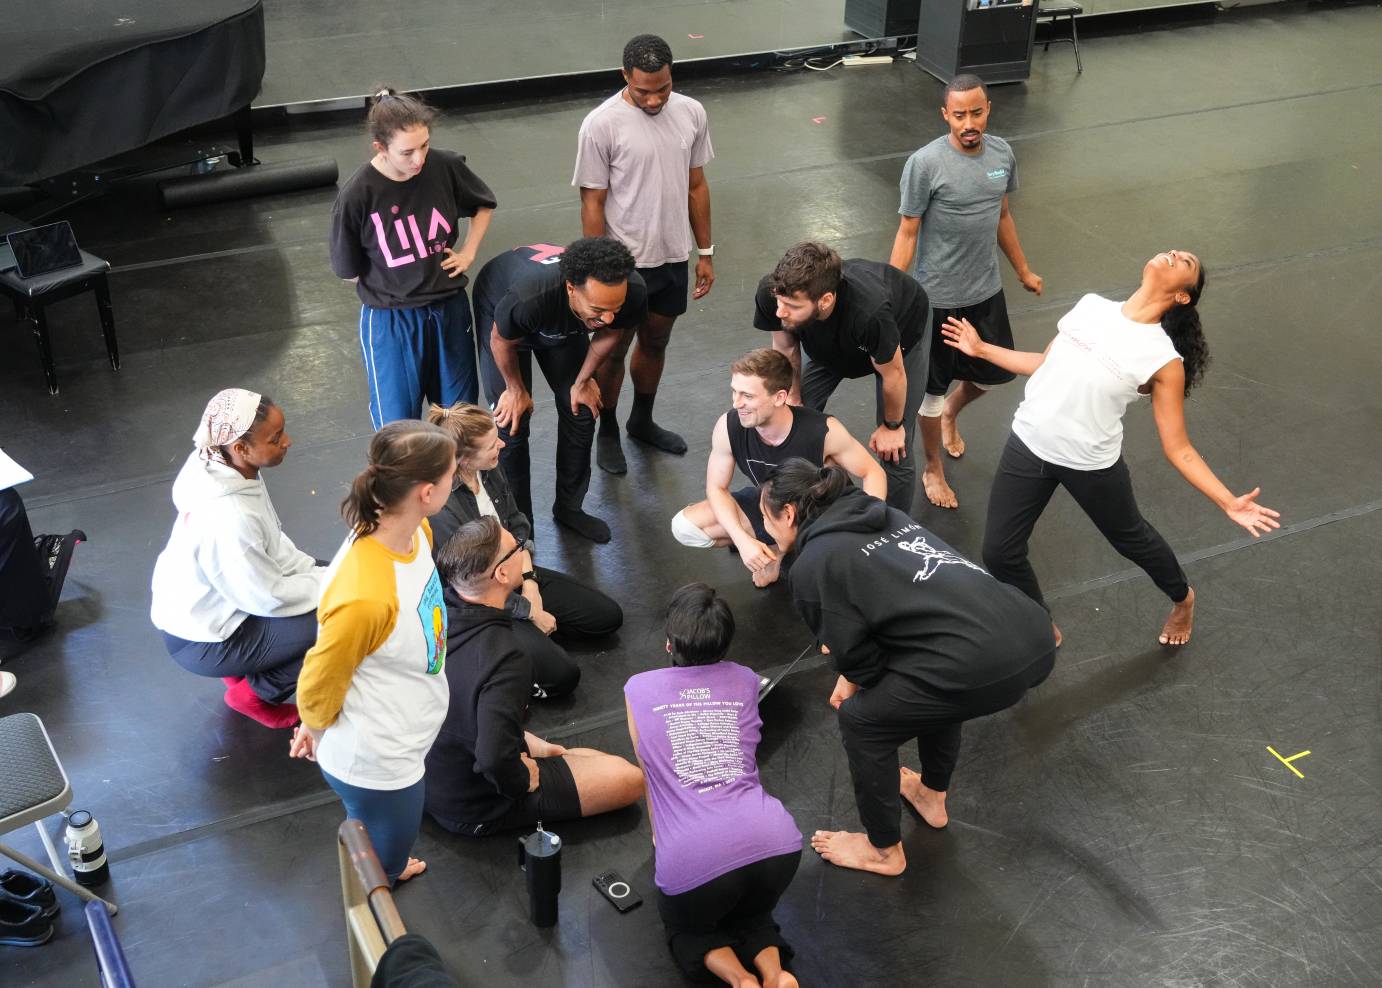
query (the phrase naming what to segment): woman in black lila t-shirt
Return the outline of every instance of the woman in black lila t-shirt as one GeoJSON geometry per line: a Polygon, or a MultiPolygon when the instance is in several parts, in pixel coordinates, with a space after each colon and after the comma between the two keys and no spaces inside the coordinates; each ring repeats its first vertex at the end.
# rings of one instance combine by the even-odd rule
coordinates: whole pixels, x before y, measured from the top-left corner
{"type": "Polygon", "coordinates": [[[333,207],[330,246],[333,272],[355,284],[362,303],[359,336],[374,428],[400,418],[418,418],[424,398],[447,407],[459,401],[475,402],[478,389],[474,336],[464,273],[473,262],[497,202],[491,191],[457,153],[428,147],[435,111],[418,99],[383,88],[374,98],[369,113],[369,128],[376,154],[344,184],[333,207]],[[465,242],[456,250],[461,218],[470,218],[465,242]]]}

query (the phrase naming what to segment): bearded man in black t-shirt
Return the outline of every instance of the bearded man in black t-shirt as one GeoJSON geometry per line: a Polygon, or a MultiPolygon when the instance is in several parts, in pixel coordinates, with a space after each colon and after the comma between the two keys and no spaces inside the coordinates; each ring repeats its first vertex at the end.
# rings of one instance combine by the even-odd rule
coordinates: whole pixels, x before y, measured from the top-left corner
{"type": "Polygon", "coordinates": [[[822,243],[802,242],[789,249],[772,272],[760,281],[755,297],[754,328],[773,333],[773,347],[790,359],[794,371],[789,403],[820,411],[843,379],[874,376],[876,385],[876,428],[866,444],[879,458],[888,477],[887,504],[910,513],[916,482],[915,458],[910,455],[915,429],[915,414],[926,393],[930,328],[928,297],[915,280],[882,262],[859,258],[842,260],[836,252],[822,243]]]}
{"type": "Polygon", "coordinates": [[[520,247],[492,259],[482,269],[475,283],[475,307],[482,382],[504,445],[499,459],[521,510],[533,519],[528,443],[533,356],[554,395],[558,415],[554,520],[600,544],[610,540],[608,524],[582,510],[589,484],[591,451],[602,396],[594,375],[618,343],[624,329],[637,326],[647,314],[647,290],[628,249],[609,237],[579,239],[565,248],[544,244],[520,247]]]}

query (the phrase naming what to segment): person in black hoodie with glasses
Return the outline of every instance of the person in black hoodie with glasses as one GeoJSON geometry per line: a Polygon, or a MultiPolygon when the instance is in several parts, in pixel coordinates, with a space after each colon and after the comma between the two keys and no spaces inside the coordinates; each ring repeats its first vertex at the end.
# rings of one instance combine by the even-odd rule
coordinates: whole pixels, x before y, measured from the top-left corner
{"type": "Polygon", "coordinates": [[[947,826],[945,799],[959,751],[962,722],[1009,708],[1050,674],[1057,648],[1047,613],[1019,591],[994,579],[902,512],[854,487],[841,469],[792,458],[760,487],[765,526],[782,551],[797,554],[788,576],[794,604],[840,675],[829,702],[836,708],[864,833],[815,831],[811,846],[833,865],[898,876],[906,867],[900,832],[901,797],[934,829],[947,826]],[[922,767],[920,774],[899,765],[898,748],[915,738],[922,767]]]}
{"type": "Polygon", "coordinates": [[[628,806],[644,796],[643,771],[622,757],[586,748],[566,748],[524,731],[533,675],[532,663],[505,603],[522,582],[522,544],[493,517],[483,517],[458,527],[436,558],[438,571],[448,590],[446,672],[450,703],[442,727],[426,758],[427,780],[424,805],[428,814],[448,831],[476,837],[511,829],[595,815],[628,806]]]}

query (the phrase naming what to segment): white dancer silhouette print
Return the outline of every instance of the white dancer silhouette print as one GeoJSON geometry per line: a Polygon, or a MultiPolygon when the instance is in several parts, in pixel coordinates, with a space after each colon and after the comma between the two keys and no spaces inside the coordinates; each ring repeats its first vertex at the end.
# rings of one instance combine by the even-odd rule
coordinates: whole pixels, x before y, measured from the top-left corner
{"type": "Polygon", "coordinates": [[[954,552],[934,548],[921,536],[913,540],[896,543],[900,548],[923,557],[922,569],[915,574],[913,582],[929,580],[941,566],[947,564],[958,564],[983,572],[982,568],[968,561],[954,552]]]}

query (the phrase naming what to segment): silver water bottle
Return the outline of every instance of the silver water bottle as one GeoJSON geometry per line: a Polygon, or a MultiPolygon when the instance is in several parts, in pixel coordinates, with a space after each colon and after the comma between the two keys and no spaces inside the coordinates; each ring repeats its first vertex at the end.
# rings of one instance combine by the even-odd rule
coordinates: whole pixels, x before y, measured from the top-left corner
{"type": "Polygon", "coordinates": [[[76,882],[85,887],[99,886],[109,880],[109,868],[98,824],[89,811],[77,810],[69,814],[64,838],[68,849],[69,863],[73,871],[76,882]]]}

